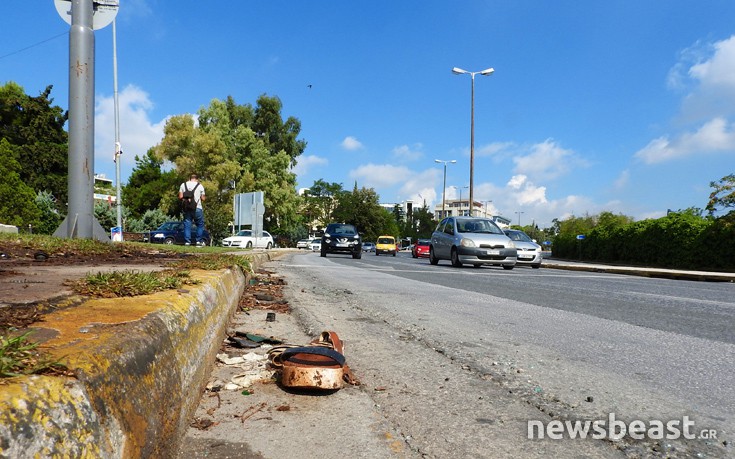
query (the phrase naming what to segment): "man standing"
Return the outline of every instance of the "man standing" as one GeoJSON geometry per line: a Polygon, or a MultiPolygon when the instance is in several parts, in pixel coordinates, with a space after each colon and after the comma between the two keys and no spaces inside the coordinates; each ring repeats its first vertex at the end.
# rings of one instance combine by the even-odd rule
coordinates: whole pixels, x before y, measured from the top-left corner
{"type": "Polygon", "coordinates": [[[196,246],[205,246],[203,238],[204,222],[202,202],[206,199],[204,187],[199,182],[197,174],[191,174],[189,180],[181,184],[179,189],[178,196],[182,204],[182,208],[184,216],[184,229],[185,245],[191,245],[191,231],[192,219],[197,226],[196,237],[196,246]]]}

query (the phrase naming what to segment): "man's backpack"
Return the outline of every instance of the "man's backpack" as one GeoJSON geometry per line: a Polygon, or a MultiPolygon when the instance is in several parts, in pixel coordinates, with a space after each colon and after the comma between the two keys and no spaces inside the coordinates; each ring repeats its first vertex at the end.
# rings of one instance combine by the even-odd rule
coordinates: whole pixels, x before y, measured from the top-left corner
{"type": "Polygon", "coordinates": [[[190,191],[187,186],[184,182],[184,187],[185,191],[182,194],[182,208],[184,212],[191,212],[196,211],[197,207],[197,203],[195,199],[195,195],[194,192],[199,185],[198,182],[190,191]]]}

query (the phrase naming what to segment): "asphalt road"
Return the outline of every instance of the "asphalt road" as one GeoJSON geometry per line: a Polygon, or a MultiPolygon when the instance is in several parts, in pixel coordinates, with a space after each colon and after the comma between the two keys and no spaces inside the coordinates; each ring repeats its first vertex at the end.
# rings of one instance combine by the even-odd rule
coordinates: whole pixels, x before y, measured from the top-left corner
{"type": "Polygon", "coordinates": [[[388,387],[372,395],[382,414],[403,436],[415,451],[430,457],[497,457],[566,456],[571,453],[594,457],[652,455],[716,457],[735,455],[732,444],[735,418],[735,284],[709,283],[547,269],[453,268],[445,261],[434,267],[425,259],[413,259],[404,252],[395,257],[366,254],[359,261],[339,254],[321,258],[317,253],[297,254],[276,264],[296,293],[293,302],[305,327],[336,329],[346,338],[351,365],[374,387],[388,387]],[[610,420],[610,413],[624,421],[667,422],[688,418],[694,422],[693,433],[716,430],[717,439],[675,439],[631,441],[629,437],[617,442],[585,440],[540,441],[526,439],[528,420],[610,420]]]}

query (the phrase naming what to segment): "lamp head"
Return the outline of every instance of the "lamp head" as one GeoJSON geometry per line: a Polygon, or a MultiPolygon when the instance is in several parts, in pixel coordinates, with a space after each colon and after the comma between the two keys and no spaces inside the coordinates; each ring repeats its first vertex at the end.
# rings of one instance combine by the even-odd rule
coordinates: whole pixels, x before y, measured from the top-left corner
{"type": "Polygon", "coordinates": [[[467,71],[457,67],[454,67],[452,70],[453,73],[456,74],[465,74],[470,72],[467,72],[467,71]]]}
{"type": "Polygon", "coordinates": [[[455,163],[458,161],[454,160],[451,160],[450,163],[455,163]]]}
{"type": "Polygon", "coordinates": [[[493,73],[494,72],[494,68],[489,68],[480,72],[481,75],[489,75],[493,73]]]}

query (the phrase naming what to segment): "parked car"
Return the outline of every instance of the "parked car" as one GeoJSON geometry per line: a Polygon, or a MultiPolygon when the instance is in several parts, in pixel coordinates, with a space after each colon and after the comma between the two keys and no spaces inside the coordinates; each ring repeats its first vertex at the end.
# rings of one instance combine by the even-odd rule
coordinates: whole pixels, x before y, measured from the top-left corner
{"type": "Polygon", "coordinates": [[[320,251],[321,247],[321,240],[320,238],[316,238],[310,241],[310,247],[312,251],[320,251]]]}
{"type": "Polygon", "coordinates": [[[375,252],[375,247],[376,247],[375,243],[371,242],[363,242],[362,244],[362,248],[363,252],[375,252]]]}
{"type": "Polygon", "coordinates": [[[390,254],[395,257],[398,250],[396,243],[395,238],[392,236],[383,235],[383,236],[378,237],[375,252],[376,256],[382,253],[390,254]]]}
{"type": "Polygon", "coordinates": [[[429,250],[431,241],[428,239],[418,239],[414,245],[413,243],[412,252],[412,257],[414,258],[425,257],[429,257],[429,250]]]}
{"type": "Polygon", "coordinates": [[[307,239],[302,239],[297,242],[296,247],[298,249],[310,249],[311,247],[311,241],[313,240],[307,239]]]}
{"type": "Polygon", "coordinates": [[[538,244],[524,232],[519,230],[506,229],[502,231],[515,243],[517,251],[517,263],[520,265],[529,265],[533,268],[537,269],[541,267],[543,256],[541,246],[538,244]]]}
{"type": "Polygon", "coordinates": [[[477,268],[485,264],[499,265],[508,270],[513,269],[517,262],[517,250],[513,241],[490,219],[477,217],[452,217],[443,218],[432,234],[430,246],[430,264],[435,265],[441,260],[450,260],[453,266],[460,267],[464,264],[470,264],[477,268]]]}
{"type": "MultiPolygon", "coordinates": [[[[181,245],[185,244],[184,229],[184,221],[170,221],[162,224],[155,230],[149,232],[144,236],[143,240],[147,242],[166,244],[177,244],[181,245]]],[[[210,233],[204,228],[203,237],[205,245],[209,245],[211,241],[210,233]]],[[[195,242],[197,228],[195,224],[192,224],[191,233],[192,243],[195,242]]]]}
{"type": "Polygon", "coordinates": [[[320,255],[325,258],[328,253],[347,253],[351,254],[353,259],[360,259],[362,255],[362,249],[361,236],[354,225],[342,223],[329,223],[321,239],[320,255]]]}
{"type": "Polygon", "coordinates": [[[254,248],[260,248],[271,249],[274,244],[272,235],[266,231],[263,231],[261,237],[256,237],[251,230],[240,230],[236,235],[223,239],[222,244],[225,247],[254,248]]]}

